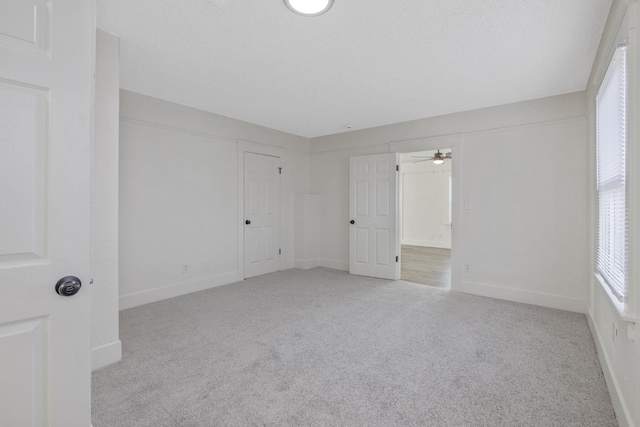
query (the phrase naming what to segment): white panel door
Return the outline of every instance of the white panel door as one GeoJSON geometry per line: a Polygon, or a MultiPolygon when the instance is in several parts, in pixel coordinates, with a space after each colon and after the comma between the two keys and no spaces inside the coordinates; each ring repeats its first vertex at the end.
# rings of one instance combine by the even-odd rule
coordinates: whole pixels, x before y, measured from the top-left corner
{"type": "Polygon", "coordinates": [[[252,153],[245,153],[244,174],[244,210],[245,214],[244,245],[244,277],[247,278],[279,270],[280,266],[280,158],[252,153]]]}
{"type": "Polygon", "coordinates": [[[1,0],[0,6],[0,425],[10,427],[42,426],[63,427],[88,427],[90,423],[90,359],[89,220],[92,71],[94,59],[95,19],[91,0],[1,0]],[[71,296],[61,296],[53,289],[62,276],[76,276],[83,283],[78,294],[71,296]]]}
{"type": "Polygon", "coordinates": [[[400,266],[399,259],[400,251],[397,233],[398,227],[398,185],[396,165],[398,164],[396,153],[350,157],[350,273],[360,275],[397,280],[400,278],[400,266]]]}

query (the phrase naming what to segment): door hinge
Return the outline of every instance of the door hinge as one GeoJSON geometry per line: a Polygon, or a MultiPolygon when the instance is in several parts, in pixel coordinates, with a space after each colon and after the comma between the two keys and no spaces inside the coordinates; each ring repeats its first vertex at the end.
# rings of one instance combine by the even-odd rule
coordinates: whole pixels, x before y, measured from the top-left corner
{"type": "Polygon", "coordinates": [[[396,262],[399,262],[399,256],[396,256],[396,262]]]}
{"type": "Polygon", "coordinates": [[[278,167],[279,171],[280,176],[282,173],[282,169],[284,168],[280,167],[279,168],[278,167]]]}
{"type": "Polygon", "coordinates": [[[282,252],[280,248],[279,251],[280,256],[282,252]]]}
{"type": "Polygon", "coordinates": [[[396,165],[396,171],[399,171],[399,165],[396,165]]]}

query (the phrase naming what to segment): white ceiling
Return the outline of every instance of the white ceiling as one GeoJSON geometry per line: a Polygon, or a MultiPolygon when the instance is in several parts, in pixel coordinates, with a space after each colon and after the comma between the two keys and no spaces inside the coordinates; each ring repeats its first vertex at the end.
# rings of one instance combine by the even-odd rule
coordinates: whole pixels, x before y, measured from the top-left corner
{"type": "Polygon", "coordinates": [[[329,13],[312,19],[291,13],[281,0],[98,0],[98,26],[121,37],[121,88],[306,137],[314,137],[347,131],[346,123],[359,129],[583,90],[585,89],[611,0],[337,0],[329,13]]]}

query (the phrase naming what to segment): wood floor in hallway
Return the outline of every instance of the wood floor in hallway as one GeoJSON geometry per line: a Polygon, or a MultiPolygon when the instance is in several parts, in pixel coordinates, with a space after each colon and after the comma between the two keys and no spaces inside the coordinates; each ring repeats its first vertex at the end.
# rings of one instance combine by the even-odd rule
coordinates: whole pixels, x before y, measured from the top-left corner
{"type": "Polygon", "coordinates": [[[401,280],[409,282],[427,285],[440,288],[450,288],[451,284],[451,250],[447,249],[406,245],[402,245],[401,260],[401,280]]]}

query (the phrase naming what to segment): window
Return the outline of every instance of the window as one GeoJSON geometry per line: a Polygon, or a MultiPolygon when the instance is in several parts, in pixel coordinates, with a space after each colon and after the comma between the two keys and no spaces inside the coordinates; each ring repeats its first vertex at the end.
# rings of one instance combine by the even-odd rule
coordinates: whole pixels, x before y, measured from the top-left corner
{"type": "Polygon", "coordinates": [[[623,303],[627,292],[627,239],[626,166],[627,128],[627,86],[626,63],[626,45],[619,45],[616,51],[597,95],[597,187],[599,212],[596,268],[600,280],[608,287],[617,300],[623,303]]]}

